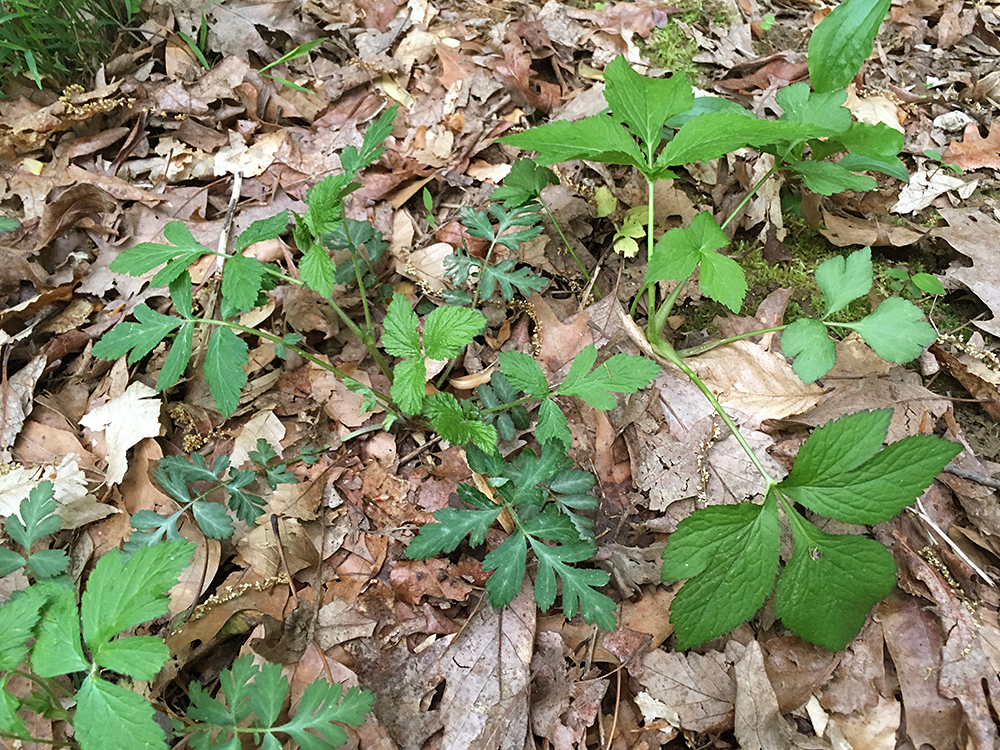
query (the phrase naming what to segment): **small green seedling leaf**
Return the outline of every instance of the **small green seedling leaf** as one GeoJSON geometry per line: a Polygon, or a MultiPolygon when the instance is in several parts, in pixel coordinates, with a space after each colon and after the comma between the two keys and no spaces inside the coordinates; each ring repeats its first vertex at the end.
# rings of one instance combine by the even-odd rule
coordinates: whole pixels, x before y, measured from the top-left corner
{"type": "Polygon", "coordinates": [[[564,381],[556,391],[560,395],[572,395],[580,398],[597,409],[608,410],[617,407],[617,402],[612,393],[633,393],[649,385],[660,371],[659,365],[646,358],[623,354],[616,354],[592,371],[597,355],[595,346],[591,344],[580,351],[576,356],[564,381]]]}
{"type": "Polygon", "coordinates": [[[818,285],[824,297],[825,318],[841,310],[854,300],[868,293],[872,285],[872,267],[870,246],[852,253],[846,258],[838,256],[827,259],[817,268],[815,276],[818,285]]]}
{"type": "Polygon", "coordinates": [[[836,356],[836,345],[828,334],[826,327],[821,321],[805,318],[801,318],[788,326],[781,334],[781,349],[786,356],[793,358],[792,369],[805,384],[811,383],[827,374],[835,366],[836,356]]]}
{"type": "Polygon", "coordinates": [[[915,286],[922,291],[928,294],[937,295],[944,295],[945,289],[941,281],[936,277],[928,273],[920,272],[913,275],[910,279],[915,286]]]}
{"type": "Polygon", "coordinates": [[[857,331],[878,355],[887,361],[901,364],[911,361],[922,354],[923,350],[935,341],[938,332],[923,318],[923,311],[910,302],[897,297],[890,297],[882,302],[873,312],[861,320],[845,326],[857,331]]]}

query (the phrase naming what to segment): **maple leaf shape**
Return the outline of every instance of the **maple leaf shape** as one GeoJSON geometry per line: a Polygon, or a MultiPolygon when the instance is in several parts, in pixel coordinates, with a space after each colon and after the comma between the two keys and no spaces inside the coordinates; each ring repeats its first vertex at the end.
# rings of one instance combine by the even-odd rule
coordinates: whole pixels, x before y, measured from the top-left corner
{"type": "Polygon", "coordinates": [[[995,121],[990,127],[987,137],[983,138],[976,123],[969,123],[965,128],[962,141],[951,141],[943,157],[944,161],[956,164],[962,168],[968,170],[989,167],[1000,171],[1000,123],[995,121]]]}

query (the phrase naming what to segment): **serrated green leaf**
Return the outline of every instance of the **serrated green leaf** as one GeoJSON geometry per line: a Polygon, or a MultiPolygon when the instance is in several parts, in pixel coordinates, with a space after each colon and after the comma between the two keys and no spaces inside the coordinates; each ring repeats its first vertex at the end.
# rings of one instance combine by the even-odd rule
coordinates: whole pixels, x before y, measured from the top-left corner
{"type": "Polygon", "coordinates": [[[579,611],[585,622],[594,623],[606,631],[613,631],[616,623],[615,614],[616,606],[613,600],[596,590],[608,582],[609,576],[603,571],[592,569],[578,569],[569,564],[583,561],[592,556],[596,550],[590,543],[582,542],[551,547],[531,538],[532,549],[538,559],[538,572],[535,585],[535,600],[544,611],[553,605],[556,590],[555,575],[562,580],[562,603],[565,616],[570,619],[579,611]]]}
{"type": "Polygon", "coordinates": [[[495,453],[482,450],[475,446],[470,446],[467,450],[466,454],[468,463],[471,470],[482,475],[496,477],[504,476],[509,466],[500,456],[495,453]]]}
{"type": "Polygon", "coordinates": [[[851,253],[848,257],[838,256],[827,259],[817,269],[815,275],[817,283],[824,297],[825,318],[841,310],[854,300],[868,293],[872,285],[872,267],[870,246],[851,253]]]}
{"type": "Polygon", "coordinates": [[[51,481],[46,480],[31,489],[28,496],[19,505],[19,515],[8,518],[5,528],[10,537],[28,552],[34,543],[43,537],[57,532],[61,526],[61,519],[56,515],[57,505],[54,499],[54,487],[51,481]]]}
{"type": "Polygon", "coordinates": [[[492,193],[490,197],[491,201],[499,201],[509,208],[523,205],[539,197],[543,189],[550,184],[558,184],[558,178],[550,169],[537,165],[534,161],[527,159],[517,159],[512,166],[511,170],[503,180],[503,185],[492,193]]]}
{"type": "Polygon", "coordinates": [[[890,297],[882,302],[873,312],[861,320],[853,323],[843,325],[857,331],[877,354],[887,361],[902,364],[913,360],[922,354],[924,349],[936,340],[937,332],[927,321],[923,320],[923,311],[911,303],[898,297],[890,297]]]}
{"type": "Polygon", "coordinates": [[[660,371],[659,364],[645,358],[622,354],[616,354],[591,372],[589,371],[596,360],[596,348],[591,344],[580,351],[576,356],[564,381],[556,391],[561,395],[575,395],[594,407],[603,410],[615,408],[617,402],[611,393],[634,393],[641,388],[648,386],[660,371]]]}
{"type": "Polygon", "coordinates": [[[375,699],[371,692],[354,687],[350,688],[338,705],[343,687],[339,684],[329,684],[320,679],[309,684],[303,693],[294,717],[276,730],[289,734],[302,750],[324,750],[344,744],[347,740],[346,734],[334,721],[357,727],[363,723],[366,714],[371,711],[375,699]],[[306,730],[312,729],[322,735],[322,739],[306,730]]]}
{"type": "Polygon", "coordinates": [[[247,247],[255,243],[275,239],[286,231],[289,223],[289,210],[283,210],[273,216],[252,222],[237,238],[235,244],[235,253],[240,254],[247,247]]]}
{"type": "Polygon", "coordinates": [[[69,564],[69,557],[64,550],[49,549],[51,550],[40,550],[34,553],[28,558],[27,565],[38,579],[53,578],[65,572],[69,564]]]}
{"type": "Polygon", "coordinates": [[[288,690],[287,680],[282,674],[282,667],[278,664],[269,662],[262,665],[252,684],[248,686],[247,694],[249,703],[256,715],[255,725],[267,728],[272,727],[277,719],[288,690]]]}
{"type": "Polygon", "coordinates": [[[729,244],[729,240],[716,223],[710,212],[704,211],[695,216],[688,226],[670,230],[663,234],[657,242],[647,268],[646,284],[662,280],[682,280],[690,276],[706,255],[729,244]]]}
{"type": "Polygon", "coordinates": [[[247,382],[247,375],[243,367],[248,363],[248,346],[231,328],[219,326],[215,329],[210,336],[206,349],[203,370],[212,396],[221,414],[225,417],[232,416],[239,404],[240,392],[247,382]]]}
{"type": "Polygon", "coordinates": [[[482,564],[484,570],[494,570],[485,587],[490,604],[495,608],[500,608],[509,604],[520,589],[524,579],[526,566],[527,542],[525,536],[516,530],[513,535],[485,557],[482,564]]]}
{"type": "Polygon", "coordinates": [[[549,484],[549,488],[554,492],[567,495],[575,495],[588,492],[596,483],[594,475],[587,471],[576,469],[566,469],[555,476],[549,484]]]}
{"type": "Polygon", "coordinates": [[[332,295],[336,272],[336,267],[324,248],[315,243],[310,243],[306,249],[299,263],[299,272],[301,281],[309,288],[321,295],[325,299],[330,299],[332,295]]]}
{"type": "Polygon", "coordinates": [[[101,748],[105,750],[166,750],[165,733],[153,719],[153,708],[148,700],[136,693],[92,675],[88,675],[76,696],[78,704],[74,722],[75,736],[83,748],[101,748]]]}
{"type": "MultiPolygon", "coordinates": [[[[513,300],[513,292],[515,288],[525,296],[530,296],[533,291],[543,291],[549,283],[526,268],[514,269],[515,263],[512,259],[506,259],[494,265],[480,269],[480,295],[483,300],[493,296],[494,284],[499,286],[503,298],[508,301],[513,300]]],[[[509,240],[511,236],[507,234],[505,241],[509,240]]]]}
{"type": "Polygon", "coordinates": [[[16,715],[21,706],[21,702],[6,690],[7,681],[11,675],[7,674],[0,678],[0,731],[7,732],[14,738],[29,740],[31,736],[23,720],[16,715]]]}
{"type": "Polygon", "coordinates": [[[422,409],[426,387],[426,371],[423,356],[404,359],[395,366],[393,373],[393,382],[390,388],[390,396],[403,413],[409,415],[420,413],[422,409]]]}
{"type": "Polygon", "coordinates": [[[9,671],[19,666],[27,654],[27,640],[33,636],[32,631],[39,619],[39,610],[45,605],[47,598],[46,590],[36,584],[25,589],[0,606],[0,630],[3,634],[3,638],[0,642],[0,670],[9,671]]]}
{"type": "Polygon", "coordinates": [[[445,439],[454,444],[461,445],[471,442],[487,453],[497,453],[498,433],[492,425],[485,423],[468,402],[459,403],[453,394],[440,392],[426,397],[423,404],[424,414],[430,419],[432,427],[445,439]]]}
{"type": "Polygon", "coordinates": [[[46,592],[48,601],[44,615],[36,630],[36,640],[32,648],[32,666],[35,672],[43,678],[89,670],[91,666],[83,654],[80,630],[80,615],[74,590],[54,583],[46,592]]]}
{"type": "Polygon", "coordinates": [[[138,680],[152,681],[170,656],[170,650],[161,638],[150,636],[130,636],[99,644],[92,652],[95,662],[102,667],[124,674],[138,680]]]}
{"type": "Polygon", "coordinates": [[[130,364],[134,364],[152,351],[163,339],[184,322],[182,319],[157,313],[143,303],[134,308],[133,314],[138,322],[123,322],[107,333],[94,345],[92,352],[95,357],[106,359],[116,359],[130,352],[128,360],[130,364]]]}
{"type": "Polygon", "coordinates": [[[847,415],[826,423],[813,431],[799,450],[792,468],[783,484],[796,486],[805,485],[850,472],[876,455],[884,443],[892,417],[893,411],[889,408],[870,411],[863,411],[847,415]]]}
{"type": "Polygon", "coordinates": [[[550,123],[519,133],[501,137],[498,141],[526,150],[538,151],[539,156],[534,160],[539,164],[545,166],[553,163],[583,159],[605,163],[633,166],[642,170],[645,166],[645,159],[629,132],[612,118],[604,115],[596,115],[573,122],[562,120],[550,123]]]}
{"type": "Polygon", "coordinates": [[[836,360],[836,345],[828,334],[826,327],[822,322],[807,318],[801,318],[788,326],[781,334],[781,349],[785,356],[793,359],[792,369],[804,384],[809,384],[824,376],[834,367],[836,360]]]}
{"type": "Polygon", "coordinates": [[[0,548],[0,578],[1,578],[21,568],[26,564],[25,558],[21,555],[11,550],[4,548],[0,548]]]}
{"type": "Polygon", "coordinates": [[[699,276],[699,288],[708,296],[723,304],[733,312],[738,313],[742,305],[748,287],[743,269],[735,260],[715,252],[703,254],[699,276]]]}
{"type": "Polygon", "coordinates": [[[485,330],[486,318],[480,311],[462,307],[442,306],[434,309],[425,320],[423,336],[424,350],[427,357],[437,360],[445,360],[457,356],[474,338],[485,330]]]}
{"type": "MultiPolygon", "coordinates": [[[[121,252],[110,264],[110,270],[134,276],[141,276],[151,270],[172,260],[179,259],[185,267],[193,262],[202,255],[212,253],[209,249],[197,242],[184,223],[174,220],[164,227],[164,237],[173,244],[169,245],[158,243],[141,243],[121,252]]],[[[164,285],[170,282],[161,282],[153,285],[164,285]]]]}
{"type": "Polygon", "coordinates": [[[860,631],[871,608],[890,593],[896,582],[896,567],[891,554],[877,541],[853,535],[832,535],[822,532],[791,509],[786,507],[794,539],[794,553],[778,581],[775,599],[776,615],[795,633],[806,640],[834,651],[842,650],[860,631]]]}
{"type": "Polygon", "coordinates": [[[828,161],[804,161],[788,165],[787,169],[798,173],[807,188],[817,194],[829,196],[848,190],[867,192],[877,187],[877,183],[873,178],[851,172],[839,163],[835,163],[828,161]]]}
{"type": "Polygon", "coordinates": [[[419,533],[408,546],[406,551],[408,559],[419,560],[430,558],[442,553],[451,553],[466,537],[470,537],[470,545],[475,546],[482,544],[486,534],[502,510],[501,506],[496,506],[494,511],[480,510],[470,510],[446,508],[433,513],[437,523],[426,524],[421,528],[419,533]]]}
{"type": "Polygon", "coordinates": [[[889,520],[923,493],[948,462],[961,452],[962,446],[931,435],[916,435],[907,437],[890,445],[861,465],[841,473],[817,476],[807,483],[798,484],[790,477],[778,485],[779,491],[813,511],[844,522],[862,524],[873,524],[889,520]]]}
{"type": "Polygon", "coordinates": [[[551,440],[559,443],[567,452],[572,445],[572,434],[565,415],[556,402],[551,399],[545,399],[540,403],[538,421],[535,428],[535,437],[539,442],[544,443],[551,440]]]}
{"type": "Polygon", "coordinates": [[[89,578],[81,603],[82,624],[85,643],[93,650],[122,631],[166,613],[168,600],[166,593],[176,583],[192,554],[193,546],[186,542],[172,542],[140,549],[125,563],[119,550],[111,550],[100,557],[89,578]]]}
{"type": "Polygon", "coordinates": [[[187,368],[192,352],[193,341],[194,323],[184,323],[179,329],[173,340],[169,345],[168,355],[159,374],[156,385],[156,390],[160,392],[164,391],[176,384],[187,368]]]}
{"type": "Polygon", "coordinates": [[[663,126],[670,117],[690,109],[694,103],[694,95],[690,84],[682,74],[676,73],[670,78],[658,79],[648,78],[636,72],[620,54],[605,69],[605,97],[615,117],[625,122],[647,147],[651,154],[657,148],[663,137],[663,126]]]}
{"type": "Polygon", "coordinates": [[[419,318],[411,308],[409,303],[402,294],[394,293],[392,300],[388,306],[384,322],[383,347],[389,355],[401,357],[418,357],[422,355],[418,330],[419,318]]]}
{"type": "Polygon", "coordinates": [[[872,51],[874,38],[891,4],[891,0],[845,0],[823,19],[813,32],[809,42],[807,59],[812,87],[816,92],[825,92],[845,88],[857,73],[872,51]]]}
{"type": "MultiPolygon", "coordinates": [[[[542,512],[523,522],[523,531],[531,538],[547,539],[565,544],[572,544],[581,542],[579,534],[568,516],[562,513],[556,505],[550,503],[546,505],[542,512]]],[[[591,548],[590,554],[581,559],[586,559],[594,554],[595,549],[591,548]]],[[[551,602],[547,605],[551,607],[551,602]]]]}
{"type": "Polygon", "coordinates": [[[234,526],[224,507],[216,503],[208,501],[198,501],[189,506],[199,527],[206,536],[213,539],[226,539],[233,535],[234,526]]]}
{"type": "Polygon", "coordinates": [[[223,295],[239,312],[247,312],[255,307],[262,287],[262,281],[266,272],[265,266],[258,260],[241,254],[237,254],[227,258],[225,263],[221,290],[223,295]]]}
{"type": "Polygon", "coordinates": [[[170,296],[175,308],[179,315],[186,319],[191,319],[193,316],[192,299],[192,283],[190,273],[183,273],[170,282],[169,288],[170,296]]]}
{"type": "Polygon", "coordinates": [[[729,631],[753,615],[773,588],[778,568],[780,537],[775,499],[770,493],[761,507],[748,502],[724,506],[711,506],[697,511],[683,521],[671,535],[663,554],[662,578],[666,581],[688,578],[671,603],[671,617],[677,637],[676,650],[685,650],[729,631]]]}
{"type": "Polygon", "coordinates": [[[307,227],[313,238],[317,239],[335,230],[343,218],[343,199],[351,192],[353,175],[349,173],[328,176],[307,190],[306,197],[308,208],[301,222],[307,227]]]}

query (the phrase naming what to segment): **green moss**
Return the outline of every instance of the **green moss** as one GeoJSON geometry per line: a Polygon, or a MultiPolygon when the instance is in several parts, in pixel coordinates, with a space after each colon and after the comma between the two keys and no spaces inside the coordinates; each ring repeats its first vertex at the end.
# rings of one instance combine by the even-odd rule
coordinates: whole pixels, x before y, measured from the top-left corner
{"type": "Polygon", "coordinates": [[[724,28],[732,25],[736,20],[735,8],[724,0],[679,0],[671,5],[684,11],[671,16],[671,21],[666,26],[655,28],[643,45],[645,53],[655,65],[671,71],[685,73],[692,82],[696,81],[702,71],[707,71],[707,66],[700,66],[691,59],[700,51],[694,39],[689,38],[680,27],[672,21],[677,20],[687,24],[711,22],[724,28]]]}

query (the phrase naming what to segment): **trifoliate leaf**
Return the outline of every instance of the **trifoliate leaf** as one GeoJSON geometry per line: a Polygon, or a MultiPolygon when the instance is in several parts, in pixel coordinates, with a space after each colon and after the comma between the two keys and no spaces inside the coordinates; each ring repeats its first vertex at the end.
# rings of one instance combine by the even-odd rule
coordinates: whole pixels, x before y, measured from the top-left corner
{"type": "Polygon", "coordinates": [[[140,304],[134,309],[133,314],[137,322],[123,322],[107,333],[94,345],[92,352],[94,356],[104,359],[116,359],[130,352],[128,360],[130,364],[134,364],[151,352],[163,339],[184,322],[184,320],[156,312],[144,304],[140,304]]]}
{"type": "Polygon", "coordinates": [[[390,396],[404,414],[411,415],[419,413],[422,409],[426,387],[426,371],[423,356],[404,359],[396,365],[393,371],[393,382],[390,388],[390,396]]]}
{"type": "Polygon", "coordinates": [[[556,402],[551,399],[545,399],[540,403],[538,420],[535,429],[535,439],[542,443],[552,440],[558,442],[567,452],[572,445],[572,434],[565,415],[556,402]]]}
{"type": "Polygon", "coordinates": [[[212,396],[221,414],[225,417],[231,416],[239,404],[240,392],[247,382],[247,375],[243,367],[248,363],[248,345],[231,328],[219,326],[210,335],[206,349],[203,370],[212,396]]]}
{"type": "Polygon", "coordinates": [[[421,356],[420,340],[418,331],[419,319],[415,312],[411,309],[410,304],[402,294],[395,293],[388,307],[384,322],[383,347],[389,355],[401,357],[417,357],[421,356]]]}
{"type": "Polygon", "coordinates": [[[536,398],[544,398],[548,395],[549,387],[544,373],[536,361],[527,353],[510,351],[501,353],[498,358],[502,372],[506,375],[512,385],[527,394],[536,398]]]}
{"type": "Polygon", "coordinates": [[[618,55],[605,69],[606,86],[604,94],[615,118],[624,121],[646,146],[650,154],[658,147],[663,138],[663,126],[670,117],[690,109],[694,103],[694,95],[691,85],[683,74],[676,73],[670,78],[651,79],[636,72],[622,55],[618,55]]]}
{"type": "Polygon", "coordinates": [[[486,318],[480,311],[467,308],[448,306],[442,306],[434,309],[425,320],[423,336],[424,349],[427,357],[437,360],[445,360],[458,355],[474,338],[485,330],[486,318]]]}
{"type": "Polygon", "coordinates": [[[527,544],[525,536],[516,530],[513,535],[484,558],[482,566],[485,570],[494,570],[486,585],[487,596],[490,603],[495,609],[508,605],[520,589],[525,575],[527,544]]]}
{"type": "Polygon", "coordinates": [[[305,250],[303,256],[299,262],[299,271],[301,282],[325,299],[331,299],[336,272],[336,267],[323,247],[315,243],[310,243],[305,250]]]}
{"type": "Polygon", "coordinates": [[[277,238],[287,230],[289,219],[289,210],[283,210],[273,216],[252,222],[237,238],[235,244],[235,252],[240,255],[244,249],[252,244],[277,238]]]}
{"type": "Polygon", "coordinates": [[[166,593],[177,581],[191,556],[193,545],[186,542],[173,542],[140,549],[125,563],[120,552],[112,549],[100,558],[89,578],[81,603],[82,624],[85,641],[92,650],[122,631],[166,613],[168,600],[166,593]]]}
{"type": "Polygon", "coordinates": [[[896,566],[889,551],[876,541],[858,536],[826,534],[804,520],[797,512],[787,512],[793,534],[795,552],[782,573],[777,585],[775,603],[776,613],[791,630],[804,639],[834,651],[842,650],[860,631],[871,608],[890,593],[896,582],[896,566]]]}
{"type": "Polygon", "coordinates": [[[825,318],[841,310],[854,300],[866,294],[872,286],[871,248],[867,247],[852,253],[846,258],[838,256],[827,259],[817,269],[815,274],[816,282],[824,296],[825,318]]]}
{"type": "Polygon", "coordinates": [[[578,609],[585,622],[594,623],[606,631],[614,630],[616,605],[613,600],[596,590],[608,582],[609,576],[603,571],[592,569],[577,569],[570,564],[590,559],[597,549],[588,542],[580,542],[549,546],[536,539],[529,537],[532,549],[538,559],[538,570],[535,583],[535,599],[541,609],[546,610],[554,603],[556,592],[556,574],[562,580],[562,605],[566,617],[572,619],[576,614],[578,609]]]}
{"type": "Polygon", "coordinates": [[[104,680],[92,674],[87,676],[76,696],[77,706],[74,722],[75,737],[82,747],[99,747],[103,750],[166,750],[164,730],[153,720],[153,708],[148,699],[135,692],[104,680]]]}
{"type": "Polygon", "coordinates": [[[835,344],[828,334],[826,327],[822,322],[807,318],[801,318],[788,326],[781,334],[781,348],[786,357],[793,358],[792,369],[804,384],[808,384],[826,375],[835,366],[836,356],[835,344]]]}
{"type": "Polygon", "coordinates": [[[703,211],[694,217],[688,226],[670,230],[663,234],[657,242],[647,268],[646,277],[647,284],[662,280],[681,280],[689,277],[707,254],[726,246],[730,242],[708,211],[703,211]]]}
{"type": "Polygon", "coordinates": [[[662,576],[664,581],[688,578],[671,604],[671,620],[676,627],[677,650],[684,650],[729,631],[753,615],[773,588],[778,568],[780,537],[775,499],[770,493],[762,506],[745,502],[733,505],[707,507],[684,519],[670,537],[663,554],[662,576]]]}
{"type": "Polygon", "coordinates": [[[603,410],[615,408],[617,402],[612,393],[633,393],[650,384],[659,372],[660,366],[651,360],[631,355],[616,354],[590,372],[596,360],[596,348],[591,344],[580,351],[576,356],[564,381],[556,391],[561,395],[575,395],[594,407],[603,410]]]}
{"type": "Polygon", "coordinates": [[[40,622],[36,631],[36,640],[32,650],[32,667],[39,676],[48,678],[70,673],[89,670],[91,665],[83,653],[80,632],[80,616],[74,589],[53,583],[47,590],[47,605],[44,618],[40,622]]]}
{"type": "Polygon", "coordinates": [[[872,313],[861,320],[845,326],[857,331],[877,354],[887,361],[902,364],[910,361],[921,355],[924,349],[935,341],[937,334],[933,327],[923,319],[923,311],[911,303],[898,297],[890,297],[882,302],[872,313]]]}
{"type": "Polygon", "coordinates": [[[242,312],[247,312],[255,307],[261,290],[261,284],[266,271],[265,267],[259,260],[239,254],[227,258],[225,263],[221,290],[223,297],[229,301],[236,309],[242,312]]]}

